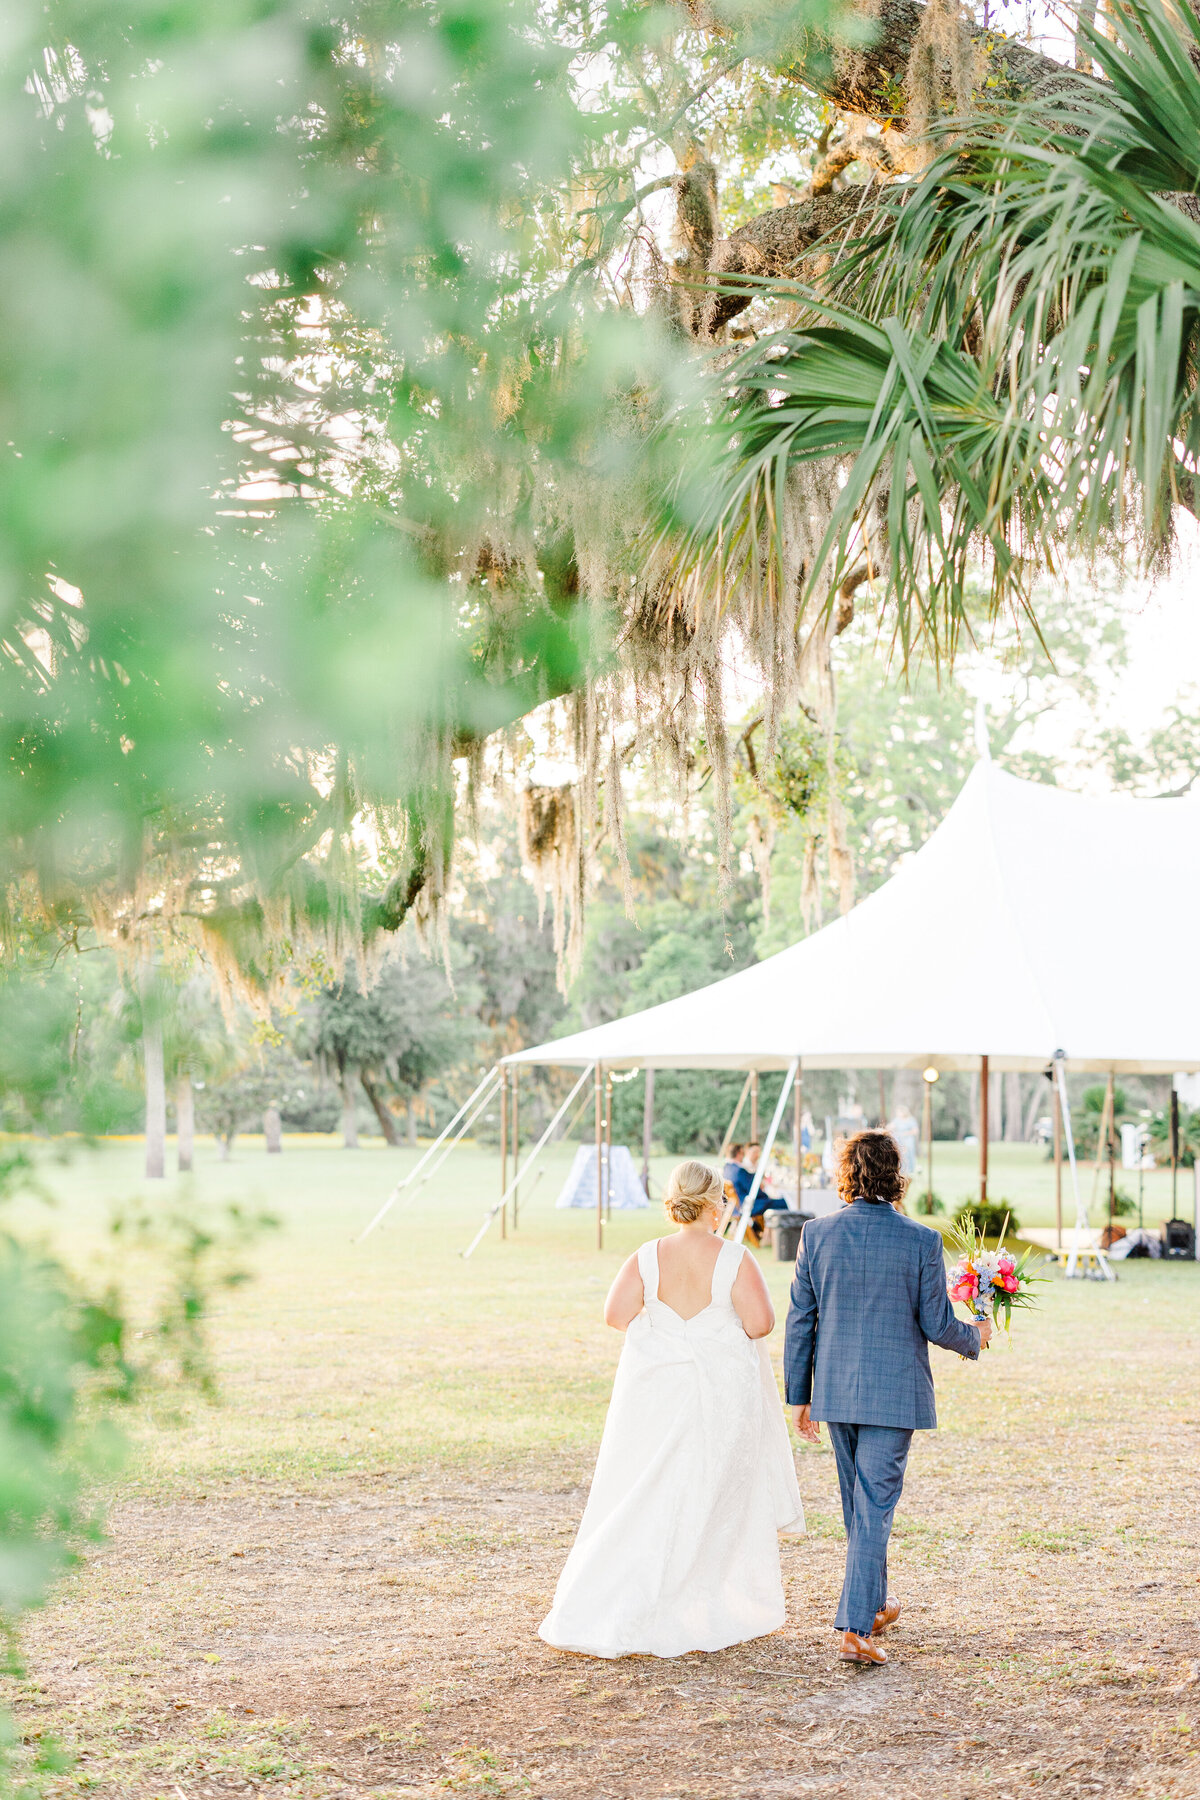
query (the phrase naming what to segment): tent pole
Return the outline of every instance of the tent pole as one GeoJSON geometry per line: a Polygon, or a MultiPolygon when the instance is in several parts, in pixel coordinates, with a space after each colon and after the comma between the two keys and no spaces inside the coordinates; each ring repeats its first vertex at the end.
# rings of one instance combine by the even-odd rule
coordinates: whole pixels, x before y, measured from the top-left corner
{"type": "Polygon", "coordinates": [[[925,1080],[924,1085],[923,1132],[926,1145],[926,1192],[928,1199],[930,1217],[933,1213],[933,1160],[932,1081],[925,1080]]]}
{"type": "Polygon", "coordinates": [[[798,1059],[793,1087],[793,1135],[796,1172],[796,1202],[797,1210],[802,1210],[803,1146],[802,1141],[802,1076],[801,1065],[798,1059]]]}
{"type": "Polygon", "coordinates": [[[650,1196],[650,1159],[653,1134],[654,1104],[654,1084],[655,1072],[653,1067],[646,1067],[645,1073],[642,1160],[642,1183],[648,1200],[650,1196]]]}
{"type": "Polygon", "coordinates": [[[613,1084],[611,1071],[607,1071],[605,1086],[605,1154],[604,1159],[605,1171],[604,1220],[607,1224],[611,1219],[611,1200],[612,1106],[613,1084]]]}
{"type": "Polygon", "coordinates": [[[799,1068],[799,1058],[793,1058],[789,1066],[772,1119],[767,1138],[762,1148],[751,1187],[742,1205],[735,1241],[743,1243],[753,1208],[765,1174],[766,1165],[783,1117],[789,1092],[793,1085],[799,1068]]]}
{"type": "Polygon", "coordinates": [[[1110,1121],[1110,1105],[1113,1079],[1111,1073],[1106,1080],[1105,1092],[1098,1129],[1096,1149],[1093,1164],[1093,1179],[1090,1204],[1094,1205],[1097,1199],[1099,1178],[1104,1150],[1107,1143],[1107,1126],[1110,1121]]]}
{"type": "MultiPolygon", "coordinates": [[[[500,1114],[500,1143],[501,1193],[506,1195],[508,1183],[508,1070],[502,1065],[499,1092],[500,1114]]],[[[500,1215],[500,1233],[502,1240],[507,1238],[507,1205],[502,1203],[500,1215]]]]}
{"type": "Polygon", "coordinates": [[[1110,1070],[1107,1081],[1106,1100],[1106,1108],[1108,1119],[1108,1129],[1105,1144],[1108,1164],[1109,1182],[1109,1193],[1108,1220],[1110,1243],[1115,1211],[1115,1100],[1114,1073],[1110,1070]]]}
{"type": "Polygon", "coordinates": [[[751,1072],[750,1083],[751,1113],[750,1140],[753,1144],[758,1142],[759,1126],[759,1074],[756,1068],[751,1072]]]}
{"type": "Polygon", "coordinates": [[[1054,1151],[1055,1179],[1055,1196],[1057,1247],[1061,1251],[1063,1226],[1062,1211],[1062,1125],[1063,1121],[1061,1101],[1057,1085],[1052,1076],[1054,1151]]]}
{"type": "Polygon", "coordinates": [[[720,1149],[718,1160],[723,1164],[727,1157],[747,1095],[750,1089],[753,1078],[752,1073],[747,1075],[731,1120],[720,1149]]]}
{"type": "Polygon", "coordinates": [[[603,1250],[603,1210],[604,1186],[602,1160],[602,1104],[604,1078],[601,1063],[595,1064],[594,1099],[594,1131],[596,1162],[596,1246],[598,1250],[603,1250]]]}
{"type": "MultiPolygon", "coordinates": [[[[723,1167],[731,1149],[734,1133],[753,1080],[752,1074],[748,1073],[744,1083],[728,1129],[720,1149],[718,1161],[723,1167]]],[[[721,1238],[725,1236],[738,1203],[735,1199],[726,1200],[716,1235],[721,1238]]]]}
{"type": "MultiPolygon", "coordinates": [[[[519,1167],[520,1156],[518,1068],[515,1064],[511,1071],[512,1147],[514,1174],[519,1167]]],[[[519,1206],[519,1184],[514,1180],[512,1199],[512,1223],[514,1231],[518,1228],[519,1206]]]]}
{"type": "Polygon", "coordinates": [[[1062,1115],[1076,1208],[1076,1219],[1074,1243],[1066,1261],[1065,1278],[1074,1278],[1078,1272],[1078,1261],[1084,1234],[1093,1238],[1086,1253],[1092,1255],[1105,1280],[1115,1281],[1116,1277],[1108,1261],[1107,1253],[1100,1249],[1092,1235],[1088,1213],[1080,1195],[1077,1164],[1065,1074],[1065,1053],[1060,1049],[1055,1052],[1054,1064],[1058,1089],[1061,1099],[1062,1115]]]}
{"type": "Polygon", "coordinates": [[[1170,1109],[1169,1122],[1172,1189],[1172,1220],[1177,1216],[1177,1177],[1179,1158],[1179,1116],[1178,1093],[1173,1080],[1170,1091],[1170,1109]]]}
{"type": "Polygon", "coordinates": [[[987,1055],[983,1055],[980,1060],[980,1203],[981,1207],[987,1205],[988,1163],[988,1151],[990,1126],[989,1113],[989,1060],[987,1055]]]}
{"type": "Polygon", "coordinates": [[[498,1066],[492,1066],[465,1103],[461,1106],[434,1142],[404,1178],[396,1184],[388,1198],[355,1242],[360,1244],[376,1228],[406,1188],[413,1182],[420,1171],[441,1147],[460,1121],[464,1122],[450,1149],[454,1148],[469,1122],[466,1115],[482,1094],[481,1107],[491,1095],[484,1092],[490,1089],[498,1074],[498,1066]]]}
{"type": "MultiPolygon", "coordinates": [[[[512,1187],[526,1177],[565,1115],[591,1075],[594,1065],[587,1065],[553,1117],[524,1164],[514,1175],[512,1187]]],[[[470,1257],[486,1233],[501,1207],[511,1195],[507,1192],[488,1211],[480,1228],[462,1255],[464,1260],[470,1257]]]]}

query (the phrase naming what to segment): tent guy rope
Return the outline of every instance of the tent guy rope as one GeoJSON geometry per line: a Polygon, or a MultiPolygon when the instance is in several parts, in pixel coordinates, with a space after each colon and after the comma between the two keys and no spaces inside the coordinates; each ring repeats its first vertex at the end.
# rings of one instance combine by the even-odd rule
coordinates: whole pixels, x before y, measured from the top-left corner
{"type": "Polygon", "coordinates": [[[582,1073],[550,1122],[542,1136],[522,1167],[515,1174],[513,1180],[486,1214],[484,1220],[475,1236],[462,1254],[464,1261],[470,1257],[509,1198],[515,1186],[523,1180],[549,1140],[578,1093],[591,1076],[593,1066],[589,1065],[582,1073]]]}
{"type": "MultiPolygon", "coordinates": [[[[433,1158],[460,1120],[464,1121],[463,1126],[446,1152],[448,1156],[480,1109],[490,1100],[499,1080],[499,1065],[494,1065],[410,1172],[395,1185],[387,1199],[355,1242],[361,1244],[378,1226],[407,1188],[411,1187],[423,1168],[433,1158]]],[[[423,1179],[428,1180],[442,1164],[442,1157],[423,1179]]]]}

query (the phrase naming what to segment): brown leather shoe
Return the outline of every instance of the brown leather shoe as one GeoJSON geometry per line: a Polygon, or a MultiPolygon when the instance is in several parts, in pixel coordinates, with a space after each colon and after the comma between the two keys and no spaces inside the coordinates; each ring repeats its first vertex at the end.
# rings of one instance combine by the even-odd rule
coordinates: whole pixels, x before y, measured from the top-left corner
{"type": "Polygon", "coordinates": [[[880,1635],[893,1625],[899,1617],[901,1612],[901,1603],[897,1598],[889,1594],[884,1608],[876,1613],[872,1636],[880,1635]]]}
{"type": "Polygon", "coordinates": [[[853,1662],[880,1665],[888,1662],[887,1652],[870,1638],[865,1638],[851,1631],[846,1631],[843,1635],[842,1646],[838,1653],[839,1659],[853,1662]]]}

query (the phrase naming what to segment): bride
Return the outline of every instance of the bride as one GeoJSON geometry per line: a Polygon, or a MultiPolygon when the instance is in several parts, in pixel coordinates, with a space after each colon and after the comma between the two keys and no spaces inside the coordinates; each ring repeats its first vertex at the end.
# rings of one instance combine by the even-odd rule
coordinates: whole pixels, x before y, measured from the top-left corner
{"type": "Polygon", "coordinates": [[[539,1636],[555,1647],[605,1658],[642,1653],[666,1657],[719,1649],[777,1630],[786,1618],[776,1533],[804,1531],[803,1513],[784,1419],[764,1340],[774,1327],[774,1313],[763,1275],[744,1247],[714,1235],[721,1214],[722,1186],[714,1169],[688,1160],[673,1170],[663,1203],[677,1231],[643,1246],[619,1271],[605,1303],[605,1323],[626,1333],[588,1503],[539,1636]]]}

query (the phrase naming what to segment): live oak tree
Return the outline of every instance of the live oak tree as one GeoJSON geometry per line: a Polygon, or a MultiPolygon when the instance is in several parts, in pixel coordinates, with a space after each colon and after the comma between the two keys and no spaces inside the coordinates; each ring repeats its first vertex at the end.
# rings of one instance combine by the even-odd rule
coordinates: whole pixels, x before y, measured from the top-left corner
{"type": "Polygon", "coordinates": [[[363,4],[324,14],[290,0],[212,8],[182,0],[154,9],[26,0],[12,8],[0,84],[12,151],[0,180],[7,242],[22,268],[0,303],[5,432],[20,500],[5,538],[0,701],[10,752],[0,769],[8,889],[30,881],[49,918],[79,908],[119,947],[183,934],[245,995],[267,996],[297,961],[335,960],[413,918],[436,925],[447,888],[461,770],[478,775],[487,740],[556,697],[577,774],[549,854],[582,865],[602,834],[621,850],[621,770],[648,754],[686,780],[698,725],[714,772],[723,880],[730,869],[721,649],[730,630],[742,632],[768,681],[772,720],[807,683],[830,722],[827,644],[861,580],[848,571],[831,624],[788,591],[733,593],[715,610],[653,552],[656,499],[690,445],[666,421],[702,359],[762,315],[744,281],[794,270],[820,236],[858,216],[865,186],[911,164],[913,127],[965,92],[1046,98],[1083,79],[937,5],[886,5],[859,15],[828,0],[745,9],[534,8],[524,0],[363,4]]]}
{"type": "MultiPolygon", "coordinates": [[[[407,921],[438,932],[466,790],[496,779],[527,789],[532,755],[518,721],[540,706],[573,777],[520,798],[526,862],[557,908],[563,958],[578,954],[588,863],[603,842],[626,865],[623,776],[650,761],[683,792],[707,779],[716,823],[718,889],[731,891],[735,762],[722,677],[731,635],[743,642],[765,683],[757,765],[777,761],[782,720],[803,700],[830,757],[838,728],[830,645],[869,594],[887,632],[952,652],[981,550],[1000,605],[1040,553],[1127,537],[1131,489],[1145,494],[1140,535],[1153,550],[1189,495],[1195,72],[1180,31],[1147,3],[1065,66],[945,0],[674,7],[534,8],[524,0],[390,0],[322,15],[288,0],[213,10],[181,0],[159,8],[15,7],[0,91],[14,152],[0,175],[0,205],[23,272],[0,296],[0,367],[16,505],[3,547],[0,794],[9,921],[37,912],[48,929],[91,927],[135,968],[181,940],[202,952],[227,995],[266,1008],[292,977],[366,959],[407,921]]],[[[825,846],[842,906],[855,892],[845,825],[829,778],[825,846]]]]}
{"type": "Polygon", "coordinates": [[[340,982],[323,990],[314,1005],[311,1037],[313,1053],[333,1072],[342,1095],[344,1145],[358,1147],[357,1108],[360,1088],[374,1112],[386,1142],[395,1147],[403,1141],[389,1099],[397,1099],[405,1110],[408,1142],[416,1141],[416,1107],[429,1083],[461,1061],[471,1049],[476,1026],[471,1012],[479,1000],[469,974],[452,989],[441,968],[416,958],[407,967],[391,961],[366,991],[351,969],[340,982]]]}

